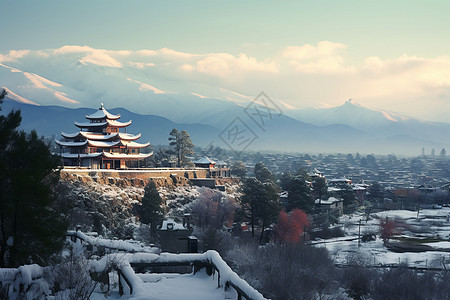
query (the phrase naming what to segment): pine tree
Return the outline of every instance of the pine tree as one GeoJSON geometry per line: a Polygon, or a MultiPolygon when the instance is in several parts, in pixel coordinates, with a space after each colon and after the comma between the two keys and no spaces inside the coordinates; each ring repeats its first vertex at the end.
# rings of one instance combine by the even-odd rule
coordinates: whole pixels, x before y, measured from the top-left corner
{"type": "Polygon", "coordinates": [[[242,178],[246,176],[247,172],[246,166],[245,166],[244,162],[240,161],[237,161],[233,163],[230,170],[231,174],[242,178]]]}
{"type": "Polygon", "coordinates": [[[188,166],[193,165],[191,161],[187,158],[187,156],[194,153],[193,149],[194,145],[187,131],[183,130],[182,132],[181,130],[181,166],[185,167],[188,166]]]}
{"type": "Polygon", "coordinates": [[[281,209],[281,205],[279,199],[277,187],[271,182],[263,183],[255,178],[247,178],[244,182],[242,187],[243,195],[241,198],[241,204],[246,213],[246,217],[250,220],[252,231],[252,235],[254,238],[255,224],[262,223],[262,230],[260,240],[261,242],[264,231],[264,228],[272,223],[276,220],[278,213],[281,209]]]}
{"type": "Polygon", "coordinates": [[[154,226],[156,221],[161,218],[163,212],[161,206],[162,199],[161,198],[154,182],[150,181],[145,188],[145,192],[142,200],[142,204],[138,208],[138,212],[140,217],[140,221],[145,224],[152,224],[152,230],[155,230],[154,226]]]}
{"type": "Polygon", "coordinates": [[[57,182],[58,174],[57,169],[59,158],[50,153],[48,144],[33,131],[29,134],[22,131],[16,131],[21,121],[20,111],[13,111],[6,116],[0,116],[0,267],[15,267],[27,263],[47,264],[51,255],[60,250],[64,242],[67,228],[67,222],[60,212],[54,209],[55,199],[52,193],[51,186],[57,182]]]}
{"type": "Polygon", "coordinates": [[[314,206],[314,200],[311,195],[309,186],[307,186],[305,179],[301,176],[297,176],[292,179],[288,193],[288,211],[298,208],[306,212],[307,213],[311,213],[314,206]]]}
{"type": "Polygon", "coordinates": [[[174,127],[169,134],[169,139],[170,143],[169,143],[172,148],[172,153],[176,156],[177,162],[177,167],[187,166],[191,163],[187,158],[187,156],[193,153],[194,144],[193,143],[188,132],[184,130],[180,132],[174,127]]]}
{"type": "Polygon", "coordinates": [[[289,190],[291,182],[292,182],[292,178],[293,178],[292,174],[288,171],[284,171],[281,176],[279,182],[279,183],[281,190],[285,191],[289,190]]]}
{"type": "Polygon", "coordinates": [[[312,185],[314,195],[320,200],[325,199],[327,199],[328,194],[328,190],[325,178],[321,177],[316,177],[313,182],[312,185]]]}
{"type": "Polygon", "coordinates": [[[254,168],[255,178],[264,183],[265,182],[273,182],[274,180],[274,176],[270,170],[261,162],[258,162],[255,166],[254,168]]]}

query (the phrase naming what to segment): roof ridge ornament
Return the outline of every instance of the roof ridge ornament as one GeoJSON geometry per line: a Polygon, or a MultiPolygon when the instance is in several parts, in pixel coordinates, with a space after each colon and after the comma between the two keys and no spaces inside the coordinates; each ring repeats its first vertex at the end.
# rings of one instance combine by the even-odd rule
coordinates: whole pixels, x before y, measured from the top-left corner
{"type": "Polygon", "coordinates": [[[100,110],[104,109],[104,105],[102,101],[100,109],[102,109],[100,110]]]}

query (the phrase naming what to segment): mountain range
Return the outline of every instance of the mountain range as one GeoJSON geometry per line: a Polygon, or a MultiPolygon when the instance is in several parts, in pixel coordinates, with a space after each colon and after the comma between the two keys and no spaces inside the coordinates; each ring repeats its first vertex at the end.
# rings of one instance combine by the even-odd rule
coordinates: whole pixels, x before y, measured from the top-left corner
{"type": "Polygon", "coordinates": [[[349,101],[339,106],[328,108],[312,108],[296,110],[279,99],[272,100],[262,93],[264,99],[251,97],[223,87],[223,82],[210,82],[199,77],[189,78],[181,69],[189,66],[181,63],[193,58],[184,54],[163,49],[155,56],[153,52],[139,51],[131,55],[127,52],[99,50],[87,47],[65,46],[58,49],[50,49],[39,51],[15,51],[6,56],[0,56],[0,85],[8,90],[8,99],[2,105],[4,113],[14,109],[21,109],[23,117],[22,128],[26,130],[36,129],[43,136],[60,138],[60,132],[75,132],[74,121],[84,121],[84,116],[98,108],[101,102],[113,113],[120,113],[123,121],[132,120],[129,132],[142,133],[141,141],[149,141],[155,145],[168,143],[168,134],[172,128],[189,131],[194,143],[200,146],[211,144],[235,150],[269,150],[295,152],[313,152],[318,153],[349,152],[416,155],[424,148],[429,152],[433,147],[437,152],[442,148],[450,148],[450,124],[424,121],[392,112],[372,110],[349,101]]]}
{"type": "MultiPolygon", "coordinates": [[[[214,112],[210,106],[211,113],[205,116],[196,123],[188,122],[176,122],[161,116],[134,113],[124,108],[107,108],[111,113],[120,114],[123,121],[133,120],[127,131],[131,133],[142,133],[141,142],[150,141],[153,145],[168,144],[168,134],[172,128],[188,131],[195,145],[204,146],[211,144],[237,151],[244,150],[266,150],[287,152],[340,153],[361,153],[418,155],[422,148],[430,150],[434,147],[437,153],[441,148],[449,147],[450,135],[450,124],[427,122],[395,114],[371,110],[348,101],[341,106],[324,109],[307,109],[294,112],[295,118],[279,113],[265,116],[264,118],[256,119],[242,107],[235,105],[228,110],[214,112]],[[247,128],[247,141],[241,145],[233,142],[229,135],[232,128],[247,128]],[[263,120],[264,124],[259,123],[263,120]]],[[[7,97],[3,104],[1,113],[5,114],[11,110],[21,109],[23,119],[21,128],[27,131],[34,129],[42,136],[60,138],[61,131],[70,133],[79,130],[74,126],[73,121],[85,121],[85,115],[95,112],[93,108],[71,108],[59,106],[45,106],[23,103],[7,97]]]]}

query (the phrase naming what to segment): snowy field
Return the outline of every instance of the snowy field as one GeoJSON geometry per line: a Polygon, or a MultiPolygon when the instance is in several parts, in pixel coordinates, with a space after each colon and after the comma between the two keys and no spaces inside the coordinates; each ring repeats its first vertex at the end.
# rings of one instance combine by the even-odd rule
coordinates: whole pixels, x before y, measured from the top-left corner
{"type": "Polygon", "coordinates": [[[341,223],[345,232],[345,237],[323,240],[315,241],[317,247],[325,247],[328,251],[336,264],[348,264],[355,260],[366,265],[373,265],[377,266],[388,265],[397,265],[403,263],[407,263],[410,267],[425,268],[443,268],[443,262],[450,265],[450,208],[445,208],[441,209],[424,209],[419,212],[419,219],[417,212],[400,210],[386,211],[370,215],[369,219],[366,223],[366,215],[362,214],[354,214],[350,216],[342,216],[341,223]],[[384,246],[383,242],[379,237],[379,219],[384,217],[401,220],[407,225],[401,235],[391,240],[392,242],[396,242],[400,240],[412,240],[418,243],[432,247],[432,251],[420,252],[412,252],[398,253],[390,251],[384,246]],[[358,245],[359,220],[361,220],[361,236],[366,233],[374,233],[378,235],[376,241],[362,242],[358,245]]]}

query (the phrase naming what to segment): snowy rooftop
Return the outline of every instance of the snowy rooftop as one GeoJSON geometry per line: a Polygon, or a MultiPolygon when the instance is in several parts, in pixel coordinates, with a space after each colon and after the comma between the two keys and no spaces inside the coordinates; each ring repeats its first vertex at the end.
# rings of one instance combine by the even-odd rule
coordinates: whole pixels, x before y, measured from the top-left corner
{"type": "Polygon", "coordinates": [[[78,142],[72,141],[60,141],[55,139],[55,143],[60,146],[77,147],[86,145],[87,141],[78,142]]]}
{"type": "Polygon", "coordinates": [[[121,141],[93,141],[89,140],[88,144],[93,147],[100,147],[105,148],[117,146],[120,142],[121,141]]]}
{"type": "Polygon", "coordinates": [[[198,160],[193,162],[195,164],[215,164],[215,162],[210,159],[206,156],[198,160]]]}
{"type": "Polygon", "coordinates": [[[182,224],[178,223],[177,223],[172,219],[166,219],[168,220],[164,220],[162,225],[160,229],[161,230],[186,230],[186,229],[182,224]]]}
{"type": "Polygon", "coordinates": [[[124,140],[126,141],[121,141],[121,144],[129,148],[144,148],[149,146],[150,144],[150,142],[144,143],[145,144],[135,142],[133,141],[128,141],[124,140]]]}
{"type": "Polygon", "coordinates": [[[227,163],[221,160],[220,160],[216,162],[216,165],[219,166],[226,166],[227,164],[227,163]]]}
{"type": "Polygon", "coordinates": [[[320,204],[325,204],[330,205],[337,202],[342,202],[343,200],[338,199],[334,197],[330,197],[326,200],[322,200],[316,199],[315,202],[317,204],[322,203],[320,204]]]}
{"type": "Polygon", "coordinates": [[[109,123],[107,122],[98,122],[94,123],[88,122],[78,122],[76,121],[74,122],[75,126],[82,128],[93,127],[102,127],[107,125],[109,123]]]}
{"type": "Polygon", "coordinates": [[[125,133],[118,133],[120,138],[120,139],[125,140],[136,140],[140,138],[141,136],[141,134],[140,133],[136,135],[125,133]]]}
{"type": "Polygon", "coordinates": [[[142,159],[147,158],[153,155],[153,152],[149,153],[130,154],[113,153],[103,152],[104,157],[112,159],[142,159]]]}
{"type": "Polygon", "coordinates": [[[346,183],[350,182],[350,180],[345,178],[336,178],[328,180],[329,183],[346,183]]]}
{"type": "Polygon", "coordinates": [[[120,118],[120,114],[118,115],[114,115],[110,113],[103,107],[103,103],[101,103],[101,107],[94,113],[86,116],[87,119],[102,119],[106,118],[110,120],[115,120],[120,118]]]}
{"type": "Polygon", "coordinates": [[[107,124],[108,122],[109,126],[116,127],[124,127],[129,126],[132,122],[131,120],[127,122],[121,122],[114,120],[107,120],[107,124]]]}

